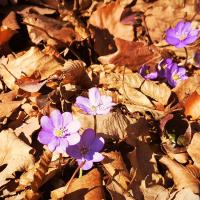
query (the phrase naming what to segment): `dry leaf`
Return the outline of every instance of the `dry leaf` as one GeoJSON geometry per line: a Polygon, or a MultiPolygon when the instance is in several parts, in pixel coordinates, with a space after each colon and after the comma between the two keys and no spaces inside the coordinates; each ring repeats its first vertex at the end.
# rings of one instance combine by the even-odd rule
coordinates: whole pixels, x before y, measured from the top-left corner
{"type": "Polygon", "coordinates": [[[185,167],[179,164],[175,161],[171,160],[168,156],[164,156],[158,160],[165,165],[166,165],[173,177],[174,182],[176,186],[179,190],[183,188],[190,188],[193,193],[197,193],[197,195],[200,191],[199,188],[199,183],[198,179],[191,174],[185,167]]]}
{"type": "Polygon", "coordinates": [[[191,116],[193,120],[194,119],[195,120],[199,118],[200,116],[200,93],[199,95],[197,91],[196,91],[192,93],[186,100],[184,104],[185,111],[185,115],[187,116],[191,116]]]}
{"type": "Polygon", "coordinates": [[[200,133],[195,133],[193,136],[192,140],[190,144],[187,149],[187,151],[190,156],[194,162],[195,165],[200,168],[200,153],[199,155],[200,149],[200,133]]]}
{"type": "Polygon", "coordinates": [[[103,64],[113,64],[121,66],[126,66],[133,70],[137,70],[144,64],[151,65],[149,66],[154,66],[161,58],[160,54],[156,48],[155,46],[148,46],[146,43],[142,42],[127,41],[116,37],[115,42],[117,47],[117,51],[115,53],[104,56],[99,57],[98,60],[103,64]]]}
{"type": "Polygon", "coordinates": [[[106,156],[106,157],[103,162],[103,166],[105,167],[106,172],[109,176],[110,178],[110,182],[107,186],[108,189],[111,194],[112,198],[113,199],[117,199],[122,200],[126,199],[127,200],[134,200],[134,199],[130,193],[128,192],[130,183],[130,177],[128,171],[120,153],[118,152],[108,152],[110,153],[105,153],[102,155],[106,156]]]}
{"type": "Polygon", "coordinates": [[[28,31],[31,39],[33,43],[38,44],[42,41],[45,41],[48,45],[53,46],[63,46],[71,44],[74,40],[79,40],[79,35],[76,34],[76,33],[70,24],[66,25],[64,25],[61,21],[41,15],[37,14],[26,14],[24,20],[25,24],[27,24],[28,31]],[[49,31],[47,33],[46,29],[47,30],[49,31]]]}
{"type": "MultiPolygon", "coordinates": [[[[96,118],[97,123],[96,126],[96,131],[97,133],[102,135],[105,137],[109,138],[122,139],[122,140],[125,138],[127,134],[126,129],[130,123],[128,118],[119,112],[113,112],[106,115],[97,115],[96,118]]],[[[74,117],[78,119],[81,122],[83,130],[84,129],[89,128],[93,128],[94,130],[94,117],[90,115],[83,114],[79,112],[75,111],[75,108],[74,111],[74,117]]]]}
{"type": "Polygon", "coordinates": [[[10,180],[5,180],[9,178],[14,178],[13,174],[17,171],[23,171],[31,169],[34,165],[34,157],[30,153],[32,149],[31,147],[26,144],[18,138],[16,136],[12,129],[7,129],[9,130],[5,130],[1,131],[0,136],[1,145],[0,146],[0,157],[1,167],[4,167],[2,171],[0,173],[0,186],[1,186],[8,182],[10,180]]]}
{"type": "MultiPolygon", "coordinates": [[[[43,80],[47,78],[53,74],[58,70],[62,68],[62,65],[59,63],[52,57],[45,54],[35,47],[31,47],[27,52],[20,56],[15,59],[9,60],[8,65],[7,63],[7,68],[11,73],[15,75],[15,77],[19,79],[23,74],[24,73],[29,77],[35,73],[36,71],[40,74],[41,78],[41,80],[43,80]]],[[[15,79],[1,64],[0,66],[0,74],[4,75],[3,76],[3,79],[6,85],[11,89],[17,89],[18,87],[15,83],[15,79]]]]}
{"type": "Polygon", "coordinates": [[[90,172],[83,176],[77,179],[74,179],[72,182],[69,186],[67,193],[66,191],[66,187],[62,187],[52,191],[51,194],[51,196],[52,200],[60,199],[63,198],[67,200],[75,200],[79,199],[84,200],[100,200],[104,199],[104,195],[102,185],[101,175],[97,169],[94,169],[90,171],[90,172]]]}

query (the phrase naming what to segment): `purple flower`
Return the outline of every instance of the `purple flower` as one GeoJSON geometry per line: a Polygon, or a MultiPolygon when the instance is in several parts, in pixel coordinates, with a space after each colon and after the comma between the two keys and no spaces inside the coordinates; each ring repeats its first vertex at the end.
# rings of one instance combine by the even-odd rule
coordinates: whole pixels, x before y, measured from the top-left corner
{"type": "Polygon", "coordinates": [[[101,151],[104,145],[104,139],[101,137],[97,137],[93,129],[86,129],[81,136],[81,139],[79,143],[75,145],[69,146],[66,150],[66,151],[70,156],[75,158],[80,166],[85,160],[85,164],[81,167],[83,170],[88,170],[93,167],[93,162],[99,162],[103,160],[104,158],[104,156],[98,152],[101,151]]]}
{"type": "Polygon", "coordinates": [[[158,76],[161,78],[166,78],[166,74],[168,70],[169,69],[173,66],[171,65],[177,64],[172,62],[174,61],[170,58],[168,58],[166,59],[161,61],[158,65],[158,76]]]}
{"type": "Polygon", "coordinates": [[[79,121],[75,120],[73,120],[72,114],[68,112],[64,112],[62,115],[59,110],[55,110],[50,113],[50,117],[46,116],[42,116],[41,121],[42,130],[39,132],[38,139],[40,143],[47,145],[51,152],[56,151],[60,153],[66,152],[66,148],[70,145],[74,145],[78,143],[80,140],[80,136],[78,132],[79,128],[80,130],[80,125],[79,121]]]}
{"type": "Polygon", "coordinates": [[[89,98],[84,97],[80,96],[76,98],[76,105],[85,112],[90,115],[104,115],[109,113],[113,105],[114,107],[115,103],[112,103],[112,97],[104,95],[101,96],[99,91],[98,88],[94,87],[90,89],[89,90],[89,95],[88,93],[89,98]]]}
{"type": "Polygon", "coordinates": [[[199,30],[195,29],[192,29],[191,22],[189,22],[179,21],[175,28],[171,28],[166,31],[166,39],[167,43],[176,47],[177,48],[182,48],[192,43],[198,38],[198,34],[199,30]]]}
{"type": "Polygon", "coordinates": [[[156,79],[158,77],[158,73],[156,72],[151,72],[149,71],[150,67],[146,65],[143,65],[139,70],[140,75],[144,78],[150,80],[156,79]]]}
{"type": "Polygon", "coordinates": [[[178,64],[174,64],[171,66],[172,67],[168,69],[166,74],[166,78],[170,86],[171,85],[173,87],[175,87],[180,80],[184,80],[188,78],[188,76],[186,74],[186,69],[184,68],[180,68],[176,65],[178,64]]]}

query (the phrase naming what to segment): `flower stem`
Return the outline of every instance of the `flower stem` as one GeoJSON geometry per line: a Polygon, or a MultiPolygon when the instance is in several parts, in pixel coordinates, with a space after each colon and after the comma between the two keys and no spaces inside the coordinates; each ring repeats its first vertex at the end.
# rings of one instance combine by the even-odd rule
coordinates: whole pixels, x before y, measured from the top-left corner
{"type": "Polygon", "coordinates": [[[81,168],[79,171],[79,178],[81,178],[83,173],[83,170],[81,168]]]}
{"type": "Polygon", "coordinates": [[[67,194],[67,192],[71,183],[75,176],[81,168],[85,163],[87,161],[84,160],[77,168],[74,172],[67,184],[66,183],[65,190],[65,194],[67,194]]]}
{"type": "Polygon", "coordinates": [[[94,128],[95,134],[97,131],[97,119],[95,114],[94,116],[94,128]]]}
{"type": "Polygon", "coordinates": [[[186,47],[184,47],[185,52],[186,56],[186,58],[184,66],[188,65],[187,64],[188,56],[188,52],[186,47]]]}

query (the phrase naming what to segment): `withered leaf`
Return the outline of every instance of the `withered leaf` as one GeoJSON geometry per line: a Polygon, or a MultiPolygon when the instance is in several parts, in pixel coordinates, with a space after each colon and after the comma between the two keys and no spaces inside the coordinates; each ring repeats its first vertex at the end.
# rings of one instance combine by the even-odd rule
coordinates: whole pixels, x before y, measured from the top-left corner
{"type": "Polygon", "coordinates": [[[0,136],[1,143],[0,148],[0,160],[1,166],[5,165],[5,169],[0,172],[0,186],[1,186],[8,182],[10,180],[5,180],[9,178],[14,178],[13,173],[16,171],[23,171],[28,170],[33,167],[34,163],[34,159],[33,155],[29,152],[33,149],[18,138],[16,136],[12,129],[7,129],[9,130],[5,130],[1,131],[0,136]]]}
{"type": "Polygon", "coordinates": [[[147,64],[148,65],[153,66],[159,61],[161,57],[159,52],[156,48],[155,46],[149,46],[143,42],[141,42],[127,41],[116,37],[115,42],[117,47],[117,51],[115,53],[104,56],[98,57],[99,61],[103,64],[113,64],[122,66],[126,66],[133,70],[138,70],[143,64],[147,64]]]}
{"type": "Polygon", "coordinates": [[[54,199],[58,199],[63,198],[67,200],[75,200],[79,199],[90,200],[100,200],[104,199],[104,194],[103,192],[101,176],[98,170],[96,169],[94,169],[90,171],[90,172],[83,176],[77,179],[74,179],[72,183],[69,186],[68,190],[66,192],[66,187],[62,187],[52,191],[51,194],[51,198],[54,199]]]}
{"type": "Polygon", "coordinates": [[[166,165],[173,177],[174,182],[176,185],[177,189],[188,188],[194,193],[198,193],[200,192],[199,188],[199,183],[198,179],[191,174],[185,167],[177,163],[176,161],[172,160],[167,156],[164,156],[158,160],[165,165],[166,165]]]}

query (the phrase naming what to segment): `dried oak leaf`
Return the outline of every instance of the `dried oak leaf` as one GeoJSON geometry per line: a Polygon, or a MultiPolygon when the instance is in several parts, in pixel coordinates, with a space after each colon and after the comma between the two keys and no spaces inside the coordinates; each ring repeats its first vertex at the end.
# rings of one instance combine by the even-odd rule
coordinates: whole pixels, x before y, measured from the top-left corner
{"type": "Polygon", "coordinates": [[[110,178],[110,182],[107,185],[107,187],[112,197],[112,199],[124,200],[124,199],[128,200],[132,200],[134,199],[130,193],[128,192],[131,179],[128,171],[121,155],[120,152],[111,152],[107,153],[104,153],[105,158],[103,162],[103,166],[105,167],[106,172],[110,178]]]}
{"type": "Polygon", "coordinates": [[[173,89],[173,90],[176,94],[180,102],[184,101],[186,97],[187,97],[197,90],[200,86],[200,77],[199,75],[195,75],[191,77],[190,77],[186,80],[181,81],[181,83],[177,85],[178,86],[173,89]]]}
{"type": "Polygon", "coordinates": [[[103,64],[113,64],[122,66],[126,66],[133,70],[138,70],[144,63],[153,67],[161,58],[161,56],[159,52],[156,47],[152,45],[150,46],[143,42],[138,42],[123,40],[125,39],[115,38],[115,43],[117,47],[117,51],[114,53],[105,56],[101,56],[97,59],[103,64]]]}
{"type": "Polygon", "coordinates": [[[200,168],[200,153],[199,155],[200,149],[200,133],[195,133],[193,136],[192,140],[190,144],[187,149],[187,151],[190,156],[194,162],[195,165],[200,168]]]}
{"type": "Polygon", "coordinates": [[[172,175],[174,182],[178,190],[179,189],[188,188],[194,193],[200,194],[200,189],[199,180],[192,174],[190,172],[187,168],[181,165],[175,161],[170,159],[168,156],[164,156],[160,158],[159,161],[167,167],[172,175]]]}
{"type": "Polygon", "coordinates": [[[0,146],[0,159],[1,167],[3,167],[0,173],[0,186],[1,186],[5,184],[10,180],[5,180],[10,178],[14,178],[14,177],[13,173],[17,171],[26,171],[30,169],[34,166],[34,158],[32,154],[31,156],[31,152],[32,148],[26,144],[17,137],[16,136],[12,129],[7,129],[9,130],[5,130],[1,131],[0,136],[1,145],[0,146]]]}
{"type": "MultiPolygon", "coordinates": [[[[112,112],[106,115],[97,115],[96,118],[97,122],[96,127],[96,132],[99,134],[103,135],[103,136],[108,138],[123,139],[126,137],[127,133],[126,129],[130,123],[129,119],[118,111],[119,112],[112,112]]],[[[94,128],[94,120],[93,116],[84,114],[81,113],[80,110],[74,110],[76,109],[74,106],[73,111],[74,117],[76,118],[81,122],[82,126],[83,129],[90,128],[94,128]]]]}
{"type": "Polygon", "coordinates": [[[134,40],[133,39],[133,27],[131,26],[123,25],[120,21],[120,17],[123,10],[126,5],[121,3],[120,0],[115,1],[117,2],[112,2],[103,6],[99,7],[95,12],[93,12],[89,20],[89,23],[92,25],[101,29],[107,29],[111,35],[112,34],[115,37],[130,41],[134,40]]]}
{"type": "Polygon", "coordinates": [[[11,11],[8,15],[8,16],[5,17],[2,22],[2,26],[0,28],[0,46],[3,45],[8,42],[17,31],[19,29],[19,25],[18,25],[16,20],[16,16],[15,12],[11,11]]]}
{"type": "MultiPolygon", "coordinates": [[[[19,79],[25,74],[29,77],[33,75],[35,72],[39,72],[40,76],[41,76],[41,80],[47,79],[48,77],[52,75],[58,70],[62,68],[62,65],[58,62],[51,56],[45,54],[37,48],[35,47],[31,47],[27,52],[22,55],[20,55],[15,59],[11,57],[11,55],[8,56],[9,60],[8,65],[7,63],[7,68],[11,73],[15,75],[15,77],[19,79]]],[[[20,87],[15,84],[16,80],[1,64],[0,66],[0,74],[2,74],[5,84],[11,89],[17,89],[20,87]]],[[[2,59],[1,62],[3,62],[2,59]]]]}
{"type": "Polygon", "coordinates": [[[52,191],[51,194],[51,198],[54,199],[60,199],[62,198],[68,200],[78,200],[76,199],[85,200],[100,200],[104,199],[104,194],[102,184],[101,175],[97,169],[94,169],[90,171],[90,172],[83,176],[77,179],[74,179],[70,185],[69,184],[69,188],[63,187],[57,189],[52,191]]]}
{"type": "Polygon", "coordinates": [[[70,44],[74,41],[80,39],[76,32],[74,30],[71,24],[64,25],[61,21],[42,15],[36,14],[26,14],[24,18],[24,23],[27,24],[29,35],[33,43],[38,44],[42,41],[45,41],[48,45],[55,46],[65,46],[70,44]]]}
{"type": "Polygon", "coordinates": [[[189,188],[185,188],[183,189],[182,189],[178,191],[173,192],[168,199],[169,200],[200,200],[200,199],[199,195],[194,194],[189,188]]]}

